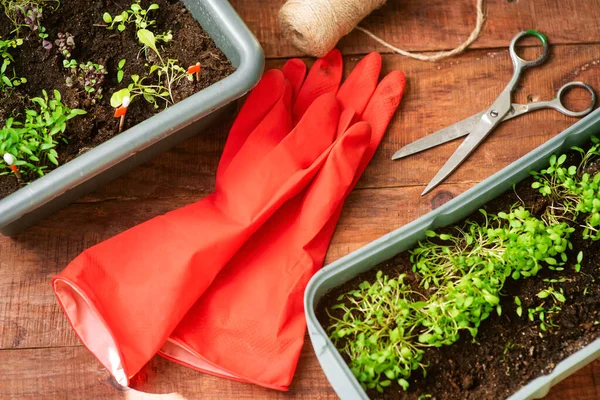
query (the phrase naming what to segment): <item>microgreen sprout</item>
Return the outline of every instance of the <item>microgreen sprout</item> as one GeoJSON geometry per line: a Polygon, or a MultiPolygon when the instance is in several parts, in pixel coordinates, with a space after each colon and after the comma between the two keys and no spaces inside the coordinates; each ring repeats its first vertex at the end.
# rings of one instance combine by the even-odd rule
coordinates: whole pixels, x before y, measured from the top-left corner
{"type": "Polygon", "coordinates": [[[120,83],[121,83],[124,77],[124,71],[123,69],[126,63],[126,59],[122,59],[118,62],[117,69],[117,82],[120,83]]]}
{"type": "Polygon", "coordinates": [[[581,270],[581,263],[583,260],[583,252],[581,251],[579,251],[577,257],[577,262],[575,265],[575,270],[578,274],[581,270]]]}
{"type": "Polygon", "coordinates": [[[174,103],[174,99],[172,93],[172,89],[173,85],[183,78],[187,78],[189,81],[193,80],[193,76],[189,74],[186,69],[177,64],[178,60],[170,59],[164,60],[159,51],[156,44],[156,37],[150,30],[142,29],[137,32],[139,41],[145,46],[150,49],[156,54],[160,61],[160,64],[155,64],[150,67],[149,74],[157,73],[159,80],[165,80],[165,86],[168,90],[171,103],[174,103]]]}
{"type": "Polygon", "coordinates": [[[158,100],[164,101],[166,107],[175,102],[172,91],[173,85],[185,77],[189,80],[193,80],[193,76],[189,75],[186,70],[178,65],[176,60],[170,59],[164,60],[159,51],[156,45],[156,39],[154,35],[150,30],[142,29],[137,32],[138,38],[143,45],[153,51],[159,59],[160,64],[154,64],[150,66],[147,76],[132,75],[132,81],[126,89],[122,89],[114,93],[111,99],[111,105],[116,108],[120,106],[124,97],[129,97],[132,102],[136,97],[141,96],[156,108],[159,107],[158,100]],[[155,75],[159,82],[155,84],[150,83],[155,75]]]}
{"type": "Polygon", "coordinates": [[[70,60],[72,55],[72,51],[74,50],[75,46],[75,40],[73,35],[68,32],[64,33],[60,32],[62,33],[58,33],[57,38],[55,41],[55,45],[57,46],[57,51],[63,56],[65,60],[70,60]]]}
{"type": "Polygon", "coordinates": [[[116,25],[118,32],[123,32],[127,28],[126,24],[135,24],[137,29],[138,30],[147,28],[156,24],[155,20],[149,18],[151,11],[159,9],[159,4],[151,4],[146,10],[140,6],[141,0],[136,0],[131,5],[129,9],[125,10],[117,15],[113,16],[107,12],[103,14],[103,19],[106,24],[109,24],[107,28],[113,30],[116,25]]]}
{"type": "Polygon", "coordinates": [[[563,283],[569,281],[569,280],[563,277],[559,278],[545,278],[544,277],[543,282],[550,283],[563,283]]]}
{"type": "Polygon", "coordinates": [[[554,300],[563,303],[566,301],[562,288],[558,291],[557,291],[552,287],[547,288],[547,289],[540,291],[537,295],[538,298],[543,299],[550,297],[554,298],[554,300]]]}
{"type": "Polygon", "coordinates": [[[507,342],[503,351],[503,358],[498,361],[501,363],[507,362],[506,361],[507,357],[506,357],[510,350],[512,350],[515,346],[515,344],[510,342],[507,342]]]}
{"type": "Polygon", "coordinates": [[[339,309],[344,313],[341,318],[331,317],[334,322],[329,329],[332,340],[340,347],[340,351],[346,353],[351,359],[350,368],[365,389],[376,389],[380,392],[394,380],[404,389],[408,389],[408,378],[414,370],[420,369],[425,372],[425,366],[422,361],[424,351],[416,346],[415,342],[420,314],[420,307],[425,303],[416,301],[422,297],[419,293],[412,291],[404,280],[406,275],[402,274],[395,279],[391,279],[378,271],[376,283],[362,282],[359,288],[339,297],[340,303],[332,308],[339,309]]]}
{"type": "MultiPolygon", "coordinates": [[[[25,110],[25,121],[18,121],[13,118],[9,118],[0,130],[0,154],[10,154],[14,161],[14,165],[42,176],[46,168],[45,159],[58,166],[58,155],[55,149],[58,143],[58,139],[65,131],[69,120],[87,112],[77,109],[71,110],[62,103],[60,93],[55,90],[53,94],[53,98],[49,98],[47,92],[43,90],[42,97],[31,98],[31,102],[37,106],[36,108],[29,108],[25,110]]],[[[5,157],[5,164],[0,165],[0,170],[11,169],[5,157]]],[[[1,173],[8,174],[8,170],[1,173]]]]}
{"type": "Polygon", "coordinates": [[[515,296],[514,301],[515,305],[517,305],[516,312],[519,317],[521,317],[523,312],[522,305],[520,298],[517,296],[515,296]]]}
{"type": "Polygon", "coordinates": [[[9,50],[14,49],[23,44],[23,39],[3,40],[0,36],[0,97],[5,97],[15,87],[27,82],[27,79],[22,77],[17,77],[13,69],[8,67],[15,61],[13,57],[9,52],[9,50]]]}
{"type": "Polygon", "coordinates": [[[579,214],[585,214],[585,223],[583,234],[584,239],[600,240],[600,174],[596,174],[592,177],[589,173],[585,172],[586,167],[591,160],[597,158],[600,154],[600,140],[595,137],[591,137],[592,146],[587,152],[578,147],[571,148],[582,155],[582,160],[578,166],[573,165],[567,168],[563,165],[567,158],[564,154],[558,157],[554,154],[549,161],[550,166],[546,169],[532,173],[537,180],[531,186],[551,200],[551,205],[545,214],[547,218],[564,218],[575,221],[579,214]]]}
{"type": "Polygon", "coordinates": [[[46,29],[42,24],[44,13],[44,7],[46,3],[54,3],[54,10],[60,6],[59,0],[1,0],[6,15],[11,21],[15,28],[13,32],[19,33],[22,28],[26,27],[32,32],[38,35],[43,41],[43,47],[48,50],[52,48],[52,43],[47,40],[48,36],[46,29]]]}
{"type": "Polygon", "coordinates": [[[545,332],[552,328],[556,328],[558,325],[555,324],[552,319],[552,316],[558,313],[562,310],[559,306],[555,305],[546,310],[543,305],[537,307],[528,309],[528,317],[531,322],[535,322],[536,316],[539,321],[539,328],[545,332]]]}
{"type": "Polygon", "coordinates": [[[140,78],[139,75],[132,75],[131,78],[132,82],[128,86],[128,87],[115,92],[111,98],[111,106],[115,108],[121,106],[124,98],[127,97],[132,101],[137,97],[142,96],[148,103],[152,104],[155,108],[159,107],[157,100],[161,100],[168,104],[169,104],[169,92],[165,87],[159,84],[154,85],[146,82],[150,79],[147,77],[140,78]]]}
{"type": "Polygon", "coordinates": [[[69,87],[73,87],[77,82],[93,105],[98,100],[103,98],[103,85],[105,76],[107,73],[106,69],[103,65],[94,63],[90,61],[86,63],[79,63],[74,59],[63,59],[63,67],[70,70],[71,76],[66,78],[66,85],[69,87]]]}

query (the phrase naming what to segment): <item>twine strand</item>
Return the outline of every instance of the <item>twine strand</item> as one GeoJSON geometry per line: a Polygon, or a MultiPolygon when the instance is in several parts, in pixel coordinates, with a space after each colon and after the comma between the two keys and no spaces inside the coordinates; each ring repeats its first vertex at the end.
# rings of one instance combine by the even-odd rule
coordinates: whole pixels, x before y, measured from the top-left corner
{"type": "Polygon", "coordinates": [[[480,35],[486,18],[483,4],[484,0],[477,0],[477,19],[475,27],[467,39],[467,40],[457,47],[448,51],[441,51],[431,54],[410,52],[399,48],[387,42],[368,30],[359,26],[355,28],[364,33],[385,47],[396,53],[418,60],[434,62],[444,58],[453,56],[462,52],[474,42],[480,35]]]}
{"type": "Polygon", "coordinates": [[[341,38],[356,28],[390,50],[399,54],[416,59],[426,61],[436,61],[462,52],[476,40],[481,34],[485,20],[484,0],[477,0],[477,19],[475,27],[465,42],[455,49],[428,54],[411,52],[398,48],[357,24],[374,10],[384,5],[387,0],[288,0],[280,11],[279,18],[282,30],[285,36],[291,40],[295,47],[309,55],[317,57],[322,57],[332,50],[341,38]]]}

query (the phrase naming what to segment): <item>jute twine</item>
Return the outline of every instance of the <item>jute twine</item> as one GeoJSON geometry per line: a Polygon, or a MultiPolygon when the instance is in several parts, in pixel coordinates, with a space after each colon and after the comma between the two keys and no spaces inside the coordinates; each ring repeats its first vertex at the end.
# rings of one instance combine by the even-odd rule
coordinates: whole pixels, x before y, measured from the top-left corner
{"type": "Polygon", "coordinates": [[[475,27],[466,41],[454,49],[427,54],[410,52],[399,48],[387,42],[366,29],[358,26],[361,20],[377,8],[385,4],[386,0],[288,0],[281,9],[279,16],[281,27],[285,36],[289,38],[295,46],[306,54],[317,57],[322,57],[332,50],[340,39],[355,28],[366,34],[387,48],[399,54],[423,61],[436,61],[462,52],[478,38],[481,33],[485,19],[484,0],[477,0],[477,19],[475,27]]]}

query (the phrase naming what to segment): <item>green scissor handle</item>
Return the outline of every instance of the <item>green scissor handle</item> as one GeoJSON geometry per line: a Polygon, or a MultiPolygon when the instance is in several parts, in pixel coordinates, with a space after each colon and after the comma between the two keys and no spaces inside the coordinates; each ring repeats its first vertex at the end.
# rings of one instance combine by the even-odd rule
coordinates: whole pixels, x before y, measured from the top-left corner
{"type": "MultiPolygon", "coordinates": [[[[541,33],[535,30],[529,30],[527,31],[523,31],[516,35],[512,40],[509,47],[509,51],[514,67],[514,71],[513,76],[505,89],[508,93],[510,97],[510,93],[515,89],[522,72],[525,69],[539,65],[547,59],[548,55],[549,46],[547,38],[541,33]],[[539,58],[531,61],[525,60],[518,56],[516,49],[517,42],[525,36],[532,36],[537,38],[542,44],[543,50],[539,58]]],[[[510,103],[510,98],[504,100],[506,105],[510,103]]]]}
{"type": "Polygon", "coordinates": [[[547,39],[545,35],[540,32],[536,30],[528,30],[519,33],[514,37],[509,46],[510,54],[516,69],[523,69],[536,66],[541,64],[546,60],[548,56],[549,44],[547,39]],[[518,56],[516,52],[516,45],[518,41],[527,36],[532,36],[536,38],[541,42],[543,49],[542,53],[538,59],[530,61],[525,60],[518,56]]]}

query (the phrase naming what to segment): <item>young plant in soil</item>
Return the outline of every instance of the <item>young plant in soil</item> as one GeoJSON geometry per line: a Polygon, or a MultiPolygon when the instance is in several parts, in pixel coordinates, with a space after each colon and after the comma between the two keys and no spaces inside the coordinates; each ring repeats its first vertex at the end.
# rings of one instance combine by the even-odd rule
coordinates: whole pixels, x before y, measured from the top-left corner
{"type": "MultiPolygon", "coordinates": [[[[75,109],[70,109],[63,104],[59,91],[54,91],[52,99],[44,90],[42,97],[31,98],[31,102],[37,107],[25,109],[25,119],[20,121],[9,117],[4,127],[0,128],[0,154],[10,154],[15,161],[14,165],[23,170],[28,174],[31,173],[43,176],[46,168],[46,160],[58,166],[58,155],[55,149],[61,136],[65,131],[69,120],[79,115],[85,114],[85,110],[75,109]]],[[[1,175],[9,174],[11,170],[10,165],[4,163],[0,165],[1,175]]]]}
{"type": "Polygon", "coordinates": [[[156,21],[150,18],[151,11],[160,9],[158,4],[151,4],[147,9],[143,9],[140,4],[141,0],[135,0],[135,2],[131,5],[129,9],[125,10],[120,14],[113,16],[107,12],[103,14],[103,19],[105,23],[109,24],[107,28],[111,30],[116,27],[119,32],[122,32],[126,30],[128,24],[135,24],[137,29],[145,29],[156,24],[156,21]]]}
{"type": "MultiPolygon", "coordinates": [[[[180,80],[185,79],[193,82],[193,76],[184,68],[178,65],[178,60],[172,59],[164,59],[157,47],[157,37],[154,33],[147,29],[138,29],[137,36],[140,42],[144,46],[142,51],[152,50],[154,54],[158,59],[158,63],[154,63],[150,65],[146,76],[140,78],[139,75],[132,75],[132,81],[127,88],[120,90],[113,95],[111,99],[111,105],[116,108],[121,106],[124,98],[129,98],[132,102],[135,97],[141,96],[156,108],[160,108],[157,100],[163,100],[165,108],[175,103],[173,95],[173,88],[180,80]],[[145,83],[150,81],[155,81],[155,84],[145,83]]],[[[168,32],[168,40],[161,36],[161,41],[170,41],[172,37],[168,32]]]]}
{"type": "Polygon", "coordinates": [[[23,44],[23,40],[21,39],[3,40],[0,36],[0,99],[7,96],[13,88],[27,82],[27,79],[23,77],[17,77],[15,70],[9,66],[15,61],[10,52],[12,50],[23,44]]]}
{"type": "Polygon", "coordinates": [[[423,351],[416,342],[419,323],[422,318],[420,307],[426,303],[415,301],[424,297],[404,282],[405,275],[401,275],[394,279],[390,279],[379,271],[377,275],[377,281],[372,284],[365,282],[360,284],[358,289],[339,297],[337,301],[345,301],[332,308],[343,310],[343,316],[339,319],[329,315],[334,323],[330,326],[330,336],[344,353],[348,355],[352,361],[350,365],[352,372],[367,389],[376,388],[380,393],[395,380],[403,387],[409,387],[406,379],[410,377],[413,370],[420,369],[425,373],[426,365],[422,363],[423,351]]]}
{"type": "MultiPolygon", "coordinates": [[[[104,142],[119,133],[113,118],[112,96],[121,89],[129,90],[132,98],[144,98],[151,106],[138,102],[127,116],[129,125],[134,125],[154,115],[153,110],[169,106],[232,73],[234,69],[182,3],[169,0],[117,0],[109,2],[82,2],[76,0],[0,0],[3,9],[0,13],[0,126],[2,138],[18,136],[13,142],[0,143],[12,152],[0,153],[0,171],[5,173],[0,179],[0,199],[18,189],[21,183],[26,183],[55,167],[54,161],[67,161],[104,142]],[[34,142],[42,140],[31,137],[24,138],[25,125],[32,126],[25,111],[43,113],[29,96],[48,91],[51,102],[54,89],[58,89],[62,95],[60,102],[67,109],[84,109],[87,113],[78,123],[68,124],[68,129],[54,136],[53,147],[40,151],[34,142]],[[183,60],[186,65],[196,65],[197,61],[190,54],[198,54],[207,61],[206,72],[201,79],[197,71],[198,84],[187,84],[193,73],[186,74],[176,59],[183,60]],[[138,33],[144,36],[146,30],[153,35],[153,41],[141,43],[138,33]],[[31,155],[24,150],[13,146],[15,141],[28,144],[23,148],[31,150],[31,155]],[[173,41],[174,31],[180,42],[165,49],[164,45],[173,41]],[[43,45],[38,47],[38,37],[43,45]]],[[[46,147],[50,145],[47,132],[39,131],[39,136],[44,138],[46,147]]]]}
{"type": "Polygon", "coordinates": [[[19,36],[23,28],[27,28],[31,32],[38,35],[42,40],[43,47],[49,51],[52,47],[52,43],[47,40],[48,36],[46,29],[42,24],[44,16],[44,10],[47,3],[50,6],[55,10],[60,6],[60,0],[1,0],[6,15],[10,20],[14,26],[14,32],[19,36]]]}
{"type": "MultiPolygon", "coordinates": [[[[600,142],[595,137],[589,150],[573,149],[582,155],[579,165],[566,166],[567,155],[552,156],[546,169],[531,174],[535,177],[532,187],[550,200],[540,219],[523,206],[513,206],[508,211],[491,214],[482,209],[480,218],[446,229],[442,232],[426,231],[428,238],[409,252],[412,271],[417,281],[407,284],[405,272],[391,278],[379,269],[374,282],[364,281],[355,288],[336,297],[338,303],[326,309],[328,320],[326,328],[333,342],[346,359],[352,372],[366,390],[376,389],[378,393],[395,384],[407,391],[415,370],[422,370],[425,377],[428,364],[427,349],[452,345],[461,339],[463,330],[469,332],[474,342],[481,325],[495,311],[499,318],[502,314],[503,289],[509,280],[513,282],[533,279],[544,269],[554,273],[564,271],[568,265],[574,273],[580,273],[584,255],[582,251],[576,252],[576,260],[569,263],[568,255],[574,252],[571,237],[580,220],[584,221],[583,239],[597,240],[599,223],[594,216],[600,214],[600,172],[592,176],[587,170],[588,164],[599,155],[600,142]]],[[[542,279],[552,284],[538,291],[534,299],[527,299],[527,307],[517,295],[511,300],[516,316],[537,325],[541,339],[560,328],[556,320],[570,299],[560,285],[569,281],[566,277],[542,279]]]]}

